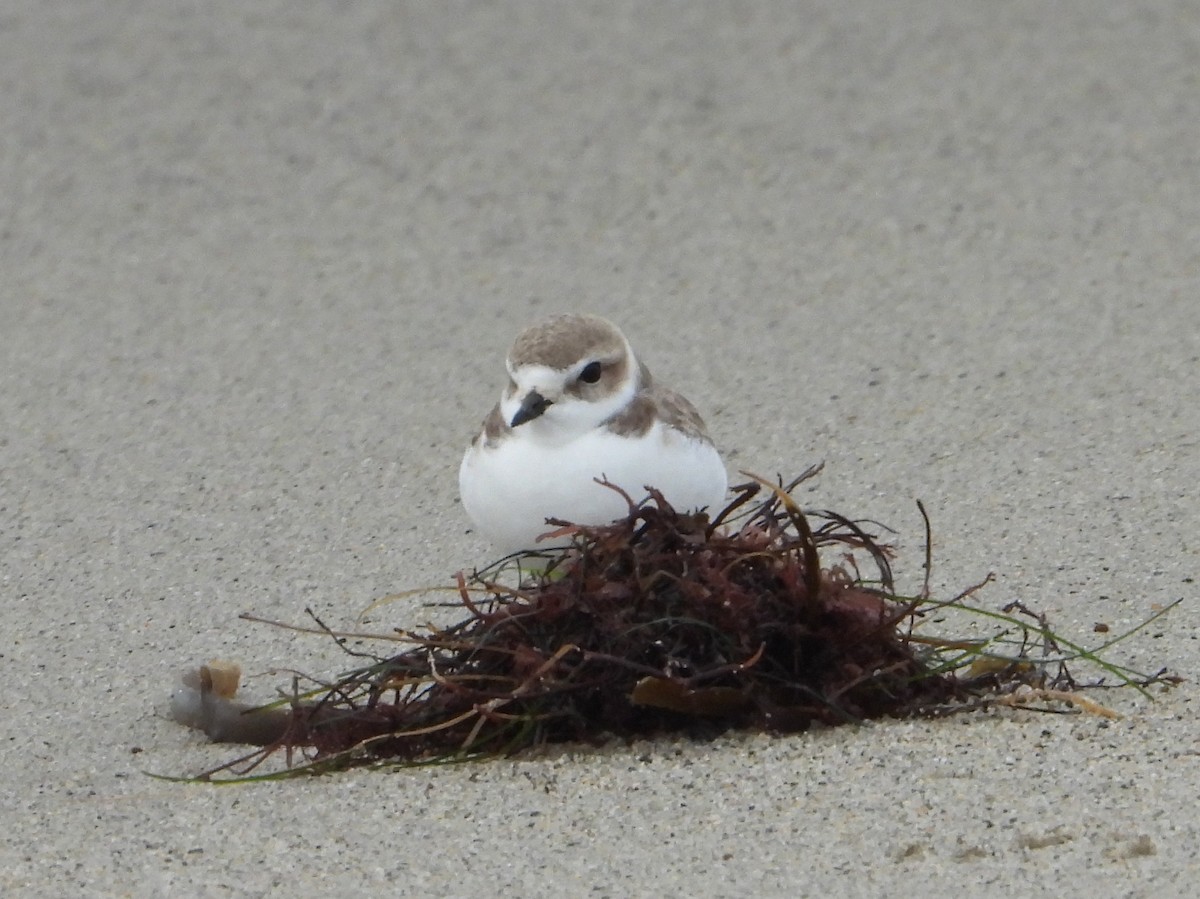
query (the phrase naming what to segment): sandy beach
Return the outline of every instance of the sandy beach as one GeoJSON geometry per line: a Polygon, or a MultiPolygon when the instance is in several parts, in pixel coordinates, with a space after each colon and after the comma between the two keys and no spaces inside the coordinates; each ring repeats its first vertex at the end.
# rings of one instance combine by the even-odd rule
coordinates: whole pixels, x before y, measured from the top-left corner
{"type": "MultiPolygon", "coordinates": [[[[0,893],[8,897],[667,896],[1187,896],[1200,876],[1200,750],[1194,718],[1200,546],[1200,8],[1192,3],[760,3],[169,3],[16,4],[0,14],[0,599],[3,608],[0,893]],[[1005,710],[932,721],[888,721],[779,738],[758,734],[574,748],[486,763],[221,787],[153,779],[201,772],[236,753],[170,721],[166,701],[182,669],[219,656],[243,665],[248,696],[270,697],[296,670],[329,675],[349,666],[333,642],[241,620],[242,612],[302,624],[308,608],[334,627],[350,627],[370,601],[489,561],[457,500],[457,460],[504,384],[503,354],[520,328],[550,313],[580,311],[618,322],[658,377],[684,391],[702,411],[730,469],[789,475],[825,461],[802,501],[893,527],[901,587],[922,583],[921,499],[934,522],[934,592],[947,597],[995,572],[977,601],[992,609],[1018,598],[1085,643],[1131,627],[1179,598],[1178,609],[1110,653],[1138,670],[1171,669],[1189,682],[1149,700],[1128,689],[1095,695],[1122,718],[1005,710]]],[[[373,615],[381,628],[416,625],[438,613],[411,600],[373,615]]]]}

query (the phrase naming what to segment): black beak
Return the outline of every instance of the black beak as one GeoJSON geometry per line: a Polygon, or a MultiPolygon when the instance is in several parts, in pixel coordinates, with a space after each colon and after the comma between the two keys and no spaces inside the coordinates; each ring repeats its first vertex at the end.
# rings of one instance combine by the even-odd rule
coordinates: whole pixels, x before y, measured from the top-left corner
{"type": "Polygon", "coordinates": [[[535,390],[528,393],[523,400],[519,408],[513,417],[510,427],[517,427],[542,415],[549,406],[553,404],[552,400],[548,400],[535,390]]]}

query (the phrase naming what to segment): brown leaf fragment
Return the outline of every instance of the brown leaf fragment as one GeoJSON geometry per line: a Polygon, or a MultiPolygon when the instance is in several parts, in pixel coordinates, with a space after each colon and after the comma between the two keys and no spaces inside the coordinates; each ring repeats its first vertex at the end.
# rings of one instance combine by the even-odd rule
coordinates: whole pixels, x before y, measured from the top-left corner
{"type": "Polygon", "coordinates": [[[748,699],[743,691],[727,687],[714,687],[688,688],[679,682],[663,677],[646,677],[638,681],[630,696],[630,701],[637,705],[664,709],[690,715],[710,717],[726,715],[746,707],[748,699]]]}

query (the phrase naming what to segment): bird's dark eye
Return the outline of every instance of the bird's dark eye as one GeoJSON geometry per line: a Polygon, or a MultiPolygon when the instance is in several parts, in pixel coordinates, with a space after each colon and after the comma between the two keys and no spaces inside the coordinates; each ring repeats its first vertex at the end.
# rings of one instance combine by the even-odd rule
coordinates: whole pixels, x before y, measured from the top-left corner
{"type": "Polygon", "coordinates": [[[595,383],[599,381],[602,373],[602,367],[600,362],[594,361],[585,366],[579,376],[579,380],[585,383],[595,383]]]}

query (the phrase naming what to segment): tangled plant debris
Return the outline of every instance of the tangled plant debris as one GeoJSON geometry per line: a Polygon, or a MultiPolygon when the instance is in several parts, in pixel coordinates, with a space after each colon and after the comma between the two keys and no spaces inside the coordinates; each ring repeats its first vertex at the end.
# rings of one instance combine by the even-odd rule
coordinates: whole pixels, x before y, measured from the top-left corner
{"type": "Polygon", "coordinates": [[[705,737],[735,727],[782,733],[888,716],[942,715],[999,704],[1113,713],[1081,695],[1071,666],[1086,662],[1102,673],[1090,686],[1147,686],[1178,682],[1164,671],[1145,675],[1106,660],[1100,653],[1154,619],[1089,650],[1052,632],[1045,619],[1016,602],[997,613],[973,606],[970,599],[990,578],[943,602],[930,598],[928,586],[930,536],[926,519],[926,584],[915,598],[895,594],[889,551],[864,524],[831,512],[802,512],[791,494],[820,469],[818,465],[787,485],[758,479],[735,489],[735,499],[715,518],[678,514],[654,491],[621,522],[594,528],[554,522],[573,542],[565,551],[520,554],[456,582],[457,601],[466,617],[451,627],[367,635],[334,633],[314,618],[312,630],[333,636],[361,665],[333,682],[295,680],[290,695],[257,709],[234,702],[227,671],[204,667],[174,700],[175,717],[217,739],[260,744],[258,748],[199,777],[237,779],[320,773],[362,764],[419,764],[507,754],[540,744],[639,737],[681,730],[705,737]],[[930,620],[944,621],[948,611],[979,615],[996,630],[982,639],[928,634],[930,620]],[[366,636],[407,646],[391,656],[348,649],[350,638],[366,636]],[[278,756],[287,766],[262,775],[258,766],[278,756]],[[871,562],[869,578],[859,567],[860,559],[871,562]]]}

